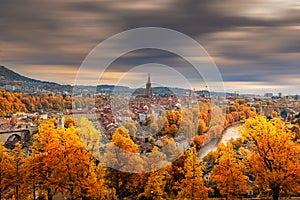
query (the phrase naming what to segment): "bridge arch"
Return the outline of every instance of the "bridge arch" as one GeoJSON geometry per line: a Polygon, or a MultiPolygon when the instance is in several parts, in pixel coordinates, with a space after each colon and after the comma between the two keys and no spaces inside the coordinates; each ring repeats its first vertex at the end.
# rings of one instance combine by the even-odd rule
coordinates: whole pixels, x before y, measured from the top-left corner
{"type": "Polygon", "coordinates": [[[22,140],[21,134],[19,133],[11,133],[7,138],[5,142],[5,147],[10,149],[14,148],[14,147],[17,142],[21,142],[22,140]]]}

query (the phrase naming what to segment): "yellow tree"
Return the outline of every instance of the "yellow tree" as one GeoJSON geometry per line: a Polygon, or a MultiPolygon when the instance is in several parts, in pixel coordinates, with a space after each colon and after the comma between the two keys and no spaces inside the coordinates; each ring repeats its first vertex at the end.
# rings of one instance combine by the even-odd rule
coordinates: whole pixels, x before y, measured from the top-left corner
{"type": "Polygon", "coordinates": [[[39,133],[35,135],[35,140],[33,147],[40,157],[37,161],[39,165],[40,186],[41,190],[46,191],[48,199],[52,199],[54,195],[58,192],[63,194],[70,199],[91,197],[97,193],[97,178],[95,172],[95,166],[91,154],[89,153],[80,139],[74,126],[67,129],[56,129],[51,121],[49,121],[40,126],[39,133]]]}
{"type": "Polygon", "coordinates": [[[93,199],[94,198],[98,200],[105,200],[110,199],[108,200],[113,200],[117,199],[115,192],[116,191],[112,189],[114,188],[108,188],[107,186],[105,176],[106,178],[106,170],[103,164],[101,163],[99,163],[96,168],[95,172],[97,180],[96,187],[96,191],[93,195],[93,199]]]}
{"type": "Polygon", "coordinates": [[[59,186],[56,178],[56,174],[54,174],[54,169],[60,164],[59,156],[62,152],[61,140],[61,132],[55,126],[56,121],[51,119],[44,122],[44,123],[40,124],[38,133],[33,136],[34,141],[31,150],[34,153],[28,164],[29,173],[33,171],[38,174],[37,176],[39,187],[41,193],[46,193],[47,199],[52,200],[54,195],[56,194],[60,187],[59,186]],[[35,164],[38,167],[34,167],[35,164]]]}
{"type": "Polygon", "coordinates": [[[56,182],[60,185],[60,190],[70,199],[74,199],[90,197],[96,192],[96,178],[94,161],[82,142],[81,141],[77,133],[76,129],[73,127],[62,131],[62,141],[63,141],[60,154],[58,156],[60,163],[53,168],[54,176],[56,178],[56,182]]]}
{"type": "Polygon", "coordinates": [[[65,126],[68,127],[75,126],[75,119],[73,117],[69,117],[65,119],[64,122],[65,126]]]}
{"type": "Polygon", "coordinates": [[[131,195],[136,192],[134,187],[139,187],[138,178],[139,174],[133,174],[129,172],[134,172],[138,173],[143,171],[143,161],[138,154],[139,152],[138,145],[135,144],[129,135],[128,130],[123,127],[117,128],[115,133],[112,137],[112,142],[107,145],[106,151],[101,159],[102,162],[109,168],[107,172],[108,180],[110,187],[115,188],[117,196],[120,198],[131,195]]]}
{"type": "Polygon", "coordinates": [[[138,197],[141,198],[164,199],[168,198],[167,197],[167,193],[165,191],[165,186],[167,182],[166,179],[169,175],[168,170],[171,164],[170,162],[166,161],[166,155],[163,153],[159,151],[158,147],[154,146],[151,153],[147,155],[144,159],[146,168],[145,167],[146,172],[149,172],[149,174],[147,178],[147,181],[145,185],[143,193],[139,194],[138,197]]]}
{"type": "Polygon", "coordinates": [[[31,149],[31,155],[25,160],[24,167],[25,174],[24,177],[26,181],[25,180],[24,187],[25,187],[27,191],[29,196],[31,196],[31,198],[35,199],[37,198],[37,194],[40,188],[39,186],[42,181],[44,181],[40,178],[42,178],[41,174],[42,172],[41,170],[43,166],[43,163],[41,162],[42,158],[42,154],[36,153],[34,149],[32,147],[31,149]]]}
{"type": "Polygon", "coordinates": [[[4,143],[0,143],[0,199],[8,199],[8,196],[10,192],[10,183],[12,176],[11,178],[11,173],[14,169],[14,166],[12,165],[12,161],[10,156],[8,154],[8,149],[5,148],[3,144],[4,143]]]}
{"type": "Polygon", "coordinates": [[[166,155],[168,161],[171,162],[172,162],[178,159],[183,153],[183,149],[178,147],[175,142],[173,138],[166,138],[163,143],[163,147],[161,151],[166,155]]]}
{"type": "Polygon", "coordinates": [[[203,178],[204,163],[201,161],[196,150],[196,147],[191,147],[187,153],[184,165],[185,178],[181,181],[180,187],[181,189],[179,193],[178,194],[178,198],[181,199],[207,199],[208,197],[208,188],[206,187],[205,186],[203,178]]]}
{"type": "Polygon", "coordinates": [[[24,169],[24,165],[26,157],[25,158],[24,152],[22,148],[22,144],[16,143],[14,148],[9,154],[12,168],[10,168],[10,171],[6,171],[8,178],[6,182],[12,190],[11,191],[12,198],[19,199],[23,199],[26,194],[26,190],[24,190],[24,185],[25,180],[24,176],[25,172],[24,169]]]}
{"type": "Polygon", "coordinates": [[[77,130],[80,137],[85,146],[90,153],[93,154],[94,157],[99,158],[99,152],[101,145],[100,138],[101,140],[101,135],[100,130],[97,130],[89,120],[85,118],[81,118],[79,122],[77,130]]]}
{"type": "Polygon", "coordinates": [[[299,192],[300,188],[300,161],[299,163],[300,153],[299,144],[292,142],[293,134],[289,132],[284,123],[280,120],[275,118],[269,121],[263,116],[257,116],[257,117],[246,120],[241,133],[249,144],[249,154],[245,160],[248,165],[248,169],[256,178],[255,183],[263,189],[271,189],[274,200],[279,199],[280,191],[284,191],[287,193],[299,192]]]}
{"type": "Polygon", "coordinates": [[[202,135],[203,134],[207,131],[207,127],[205,121],[203,119],[199,119],[198,126],[198,134],[202,135]]]}
{"type": "Polygon", "coordinates": [[[248,178],[243,172],[243,167],[241,162],[241,158],[240,158],[230,142],[228,141],[227,146],[223,144],[220,144],[217,151],[218,157],[212,171],[211,179],[215,182],[220,193],[226,197],[226,199],[245,194],[247,193],[247,182],[248,178]]]}
{"type": "Polygon", "coordinates": [[[165,154],[161,152],[157,146],[154,146],[151,152],[144,157],[143,156],[145,164],[143,165],[145,166],[144,170],[145,172],[149,172],[156,171],[167,166],[171,164],[168,160],[167,162],[167,158],[165,154]]]}
{"type": "Polygon", "coordinates": [[[154,200],[163,200],[167,198],[168,196],[165,190],[167,171],[164,169],[160,169],[160,170],[152,172],[151,172],[149,177],[148,178],[146,185],[144,189],[144,192],[138,195],[139,198],[150,198],[154,200]]]}
{"type": "Polygon", "coordinates": [[[124,124],[124,127],[127,129],[133,140],[137,139],[136,138],[137,127],[135,121],[131,120],[130,121],[126,121],[124,124]]]}

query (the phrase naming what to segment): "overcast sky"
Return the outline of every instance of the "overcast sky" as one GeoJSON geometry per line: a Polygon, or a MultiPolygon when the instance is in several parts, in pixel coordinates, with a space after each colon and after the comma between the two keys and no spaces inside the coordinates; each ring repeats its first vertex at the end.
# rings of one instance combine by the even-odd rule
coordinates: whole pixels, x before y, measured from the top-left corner
{"type": "MultiPolygon", "coordinates": [[[[300,79],[300,1],[292,0],[251,0],[247,1],[235,0],[145,0],[138,1],[124,0],[100,0],[96,1],[76,0],[27,0],[0,0],[0,64],[33,78],[71,84],[75,82],[76,73],[84,59],[92,49],[102,41],[111,36],[125,30],[141,27],[160,27],[172,29],[183,33],[198,41],[208,52],[221,72],[226,90],[248,93],[282,92],[286,94],[299,93],[300,79]]],[[[152,51],[132,52],[116,61],[101,82],[110,83],[119,78],[134,65],[141,65],[153,62],[161,62],[166,60],[154,70],[158,74],[152,74],[153,80],[172,79],[165,73],[159,73],[159,67],[166,65],[183,70],[189,67],[182,61],[174,62],[177,58],[165,52],[152,51]]],[[[130,85],[136,80],[146,81],[146,77],[138,71],[131,74],[132,82],[123,83],[130,85]]],[[[193,73],[187,73],[189,79],[193,80],[193,73]]],[[[204,86],[199,80],[198,90],[204,86]]],[[[180,81],[176,81],[173,86],[180,86],[180,81]]]]}

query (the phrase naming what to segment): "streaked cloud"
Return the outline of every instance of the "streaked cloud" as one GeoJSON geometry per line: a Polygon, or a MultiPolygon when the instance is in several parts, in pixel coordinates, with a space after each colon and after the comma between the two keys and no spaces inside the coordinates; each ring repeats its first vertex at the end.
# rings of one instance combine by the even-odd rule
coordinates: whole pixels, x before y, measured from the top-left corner
{"type": "MultiPolygon", "coordinates": [[[[299,62],[300,46],[300,2],[291,0],[262,0],[244,1],[234,0],[222,1],[214,0],[208,1],[200,0],[156,0],[152,1],[114,0],[110,1],[70,0],[63,1],[55,0],[49,1],[29,0],[25,2],[21,0],[0,0],[0,59],[2,64],[31,77],[64,83],[73,83],[82,60],[100,42],[112,35],[131,28],[150,26],[170,28],[186,34],[195,39],[206,48],[220,69],[228,89],[238,85],[251,89],[260,85],[277,86],[288,93],[295,92],[294,85],[300,83],[294,76],[300,74],[299,62]]],[[[114,80],[124,72],[131,69],[135,65],[140,65],[150,61],[164,64],[175,68],[193,80],[193,73],[180,58],[165,54],[144,52],[133,52],[113,64],[107,73],[111,73],[104,81],[110,82],[110,78],[114,80]]],[[[270,91],[276,90],[274,87],[270,87],[270,91]]]]}

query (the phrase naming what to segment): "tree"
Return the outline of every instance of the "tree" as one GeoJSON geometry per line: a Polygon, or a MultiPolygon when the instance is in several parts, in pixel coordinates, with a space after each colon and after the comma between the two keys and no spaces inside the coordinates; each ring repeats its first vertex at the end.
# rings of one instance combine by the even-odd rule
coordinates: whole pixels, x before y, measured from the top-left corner
{"type": "Polygon", "coordinates": [[[8,173],[8,177],[7,182],[12,189],[12,195],[16,200],[23,199],[22,196],[26,192],[24,189],[25,181],[24,176],[25,172],[24,169],[25,157],[24,152],[22,148],[22,144],[16,143],[14,148],[9,154],[11,162],[12,167],[10,171],[5,171],[8,173]]]}
{"type": "Polygon", "coordinates": [[[171,162],[172,162],[178,159],[183,153],[183,149],[177,146],[173,138],[165,138],[163,144],[164,142],[163,147],[161,151],[165,154],[168,161],[171,162]]]}
{"type": "Polygon", "coordinates": [[[3,144],[4,143],[0,143],[0,199],[5,198],[3,199],[8,199],[8,195],[10,187],[10,179],[12,178],[10,172],[12,172],[14,169],[14,165],[13,167],[11,158],[8,153],[8,149],[5,148],[3,144]]]}
{"type": "Polygon", "coordinates": [[[193,141],[196,146],[197,150],[198,150],[203,146],[205,138],[206,137],[202,135],[199,135],[195,136],[193,141]]]}
{"type": "Polygon", "coordinates": [[[137,139],[136,138],[137,127],[135,122],[132,120],[128,121],[127,120],[124,124],[124,127],[127,129],[133,140],[137,139]]]}
{"type": "Polygon", "coordinates": [[[245,159],[249,172],[253,174],[256,178],[255,183],[263,189],[271,189],[274,200],[278,199],[281,191],[284,191],[288,193],[299,192],[300,188],[300,164],[299,160],[300,154],[299,144],[292,142],[293,135],[281,120],[275,118],[269,121],[263,116],[257,116],[257,117],[246,120],[241,133],[249,144],[249,154],[245,159]]]}
{"type": "Polygon", "coordinates": [[[106,176],[106,171],[103,164],[99,163],[95,171],[96,176],[97,180],[96,187],[96,191],[94,195],[92,196],[98,200],[102,200],[111,199],[109,200],[117,199],[116,195],[114,190],[111,190],[107,187],[105,178],[106,176]]]}
{"type": "Polygon", "coordinates": [[[65,119],[64,122],[65,126],[68,128],[72,126],[75,126],[75,119],[73,117],[69,117],[65,119]]]}
{"type": "Polygon", "coordinates": [[[89,120],[85,118],[81,118],[78,125],[77,131],[80,138],[87,149],[94,157],[99,158],[100,154],[99,152],[101,145],[100,138],[101,140],[101,134],[100,130],[97,130],[89,120]]]}
{"type": "Polygon", "coordinates": [[[227,146],[223,144],[220,144],[217,151],[218,153],[218,157],[212,171],[211,179],[215,182],[220,193],[226,197],[226,199],[236,196],[242,195],[247,193],[247,182],[248,178],[243,172],[243,168],[240,157],[235,150],[230,142],[228,141],[227,146]]]}
{"type": "Polygon", "coordinates": [[[203,119],[199,119],[198,126],[198,134],[200,134],[200,135],[206,132],[207,131],[207,127],[205,121],[203,119]]]}
{"type": "Polygon", "coordinates": [[[26,190],[31,198],[36,199],[37,197],[37,195],[36,195],[40,188],[40,183],[43,181],[41,175],[42,171],[39,169],[42,169],[42,163],[40,162],[42,158],[42,155],[37,153],[36,152],[32,147],[31,149],[31,155],[28,157],[27,158],[24,163],[24,169],[25,173],[24,178],[26,181],[24,182],[26,190]]]}
{"type": "Polygon", "coordinates": [[[154,146],[151,152],[144,157],[143,157],[145,164],[145,169],[144,167],[145,172],[157,171],[158,170],[167,166],[171,164],[172,163],[167,160],[167,156],[162,152],[160,150],[157,146],[154,146]]]}
{"type": "Polygon", "coordinates": [[[33,148],[40,157],[36,161],[39,166],[39,185],[42,191],[48,194],[47,195],[48,199],[52,199],[55,194],[59,192],[66,196],[67,198],[72,199],[93,197],[93,195],[97,194],[97,178],[95,172],[95,163],[91,155],[87,150],[79,137],[75,127],[73,127],[66,129],[59,129],[55,127],[53,121],[48,121],[40,126],[39,133],[35,135],[35,140],[33,146],[33,148]]]}
{"type": "Polygon", "coordinates": [[[133,142],[130,136],[127,129],[121,127],[116,129],[116,131],[112,137],[112,142],[108,144],[105,152],[101,160],[108,167],[107,173],[107,177],[110,187],[115,188],[116,194],[119,198],[123,198],[126,196],[133,195],[131,194],[137,192],[133,190],[136,190],[139,185],[138,182],[138,174],[133,174],[130,172],[134,172],[138,173],[143,171],[143,161],[138,154],[139,150],[137,145],[133,142]]]}
{"type": "Polygon", "coordinates": [[[153,200],[162,200],[166,199],[168,195],[167,194],[164,189],[165,189],[166,180],[165,179],[167,171],[163,169],[160,169],[160,170],[152,172],[151,172],[149,177],[148,178],[147,183],[144,189],[144,192],[138,195],[139,198],[150,198],[153,200]]]}
{"type": "Polygon", "coordinates": [[[175,137],[178,131],[178,128],[176,124],[172,124],[170,127],[169,132],[170,137],[175,137]]]}
{"type": "Polygon", "coordinates": [[[204,182],[203,177],[203,173],[204,165],[203,163],[198,156],[198,154],[196,150],[196,147],[191,147],[187,153],[187,156],[184,165],[185,177],[181,182],[180,186],[181,190],[178,194],[178,198],[183,199],[207,199],[208,197],[208,188],[206,188],[204,182]]]}

